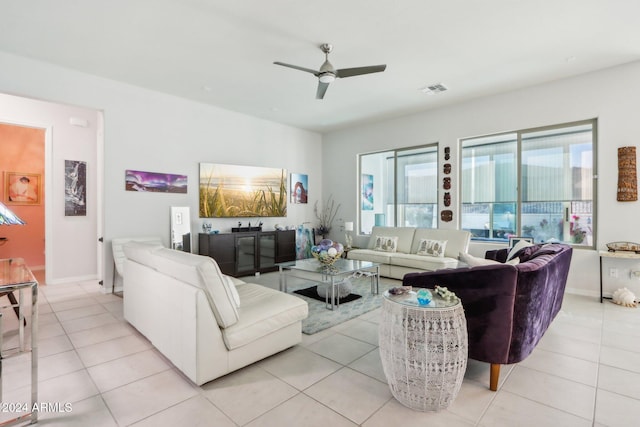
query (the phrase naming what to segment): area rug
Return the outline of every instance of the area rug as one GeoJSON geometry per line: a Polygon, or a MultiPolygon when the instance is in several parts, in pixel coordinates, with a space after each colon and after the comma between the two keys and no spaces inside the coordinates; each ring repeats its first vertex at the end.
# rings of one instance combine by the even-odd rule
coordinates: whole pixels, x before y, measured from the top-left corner
{"type": "MultiPolygon", "coordinates": [[[[326,301],[325,297],[318,296],[318,286],[310,286],[312,287],[295,290],[294,293],[308,297],[322,302],[326,301]]],[[[338,303],[341,304],[351,302],[357,299],[361,298],[361,295],[351,293],[344,297],[338,299],[338,303]]]]}
{"type": "MultiPolygon", "coordinates": [[[[311,335],[349,320],[380,307],[382,303],[382,293],[386,290],[394,286],[393,284],[383,284],[381,279],[379,286],[379,295],[371,295],[370,279],[366,277],[362,278],[352,278],[353,292],[354,293],[362,296],[351,302],[340,304],[337,309],[331,310],[325,308],[325,303],[323,298],[321,302],[313,298],[303,296],[296,293],[296,295],[308,302],[309,314],[307,318],[302,321],[302,331],[304,334],[311,335]]],[[[314,282],[307,282],[298,285],[289,287],[289,292],[314,286],[314,282]]]]}

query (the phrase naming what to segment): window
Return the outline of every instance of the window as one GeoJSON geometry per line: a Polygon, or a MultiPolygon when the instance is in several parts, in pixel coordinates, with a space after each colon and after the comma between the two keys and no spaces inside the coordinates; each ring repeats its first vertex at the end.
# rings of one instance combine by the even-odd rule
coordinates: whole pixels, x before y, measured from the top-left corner
{"type": "Polygon", "coordinates": [[[474,240],[506,241],[510,235],[533,237],[535,242],[546,242],[557,241],[585,246],[593,246],[595,193],[593,182],[595,171],[596,120],[581,122],[543,128],[462,140],[461,214],[462,228],[471,231],[474,240]]]}
{"type": "Polygon", "coordinates": [[[359,155],[360,172],[360,189],[359,230],[361,234],[370,234],[374,225],[427,227],[432,228],[437,227],[437,181],[438,177],[437,158],[437,145],[424,146],[359,155]]]}

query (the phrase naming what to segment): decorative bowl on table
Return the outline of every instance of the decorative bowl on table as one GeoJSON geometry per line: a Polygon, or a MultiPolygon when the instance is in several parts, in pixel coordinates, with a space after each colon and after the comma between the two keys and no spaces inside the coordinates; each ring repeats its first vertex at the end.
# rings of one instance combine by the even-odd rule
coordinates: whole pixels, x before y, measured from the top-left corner
{"type": "Polygon", "coordinates": [[[335,242],[329,239],[323,239],[319,244],[312,247],[311,252],[313,257],[319,260],[320,263],[326,266],[330,266],[336,262],[342,255],[344,251],[344,247],[341,243],[335,242]]]}

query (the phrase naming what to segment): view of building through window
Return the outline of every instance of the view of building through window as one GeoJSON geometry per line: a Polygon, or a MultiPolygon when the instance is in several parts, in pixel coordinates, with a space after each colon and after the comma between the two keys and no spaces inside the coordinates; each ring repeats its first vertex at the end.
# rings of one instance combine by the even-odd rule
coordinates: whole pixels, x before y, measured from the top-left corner
{"type": "Polygon", "coordinates": [[[532,237],[535,242],[563,242],[592,247],[595,222],[594,214],[595,194],[593,182],[595,166],[596,119],[582,122],[463,140],[461,148],[461,228],[471,231],[473,239],[505,241],[511,236],[532,237]]]}

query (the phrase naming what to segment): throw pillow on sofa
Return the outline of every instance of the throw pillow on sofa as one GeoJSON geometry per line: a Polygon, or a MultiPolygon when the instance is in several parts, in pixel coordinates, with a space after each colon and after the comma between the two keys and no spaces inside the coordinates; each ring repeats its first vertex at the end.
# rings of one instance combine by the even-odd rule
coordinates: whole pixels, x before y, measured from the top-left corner
{"type": "Polygon", "coordinates": [[[448,241],[443,241],[427,239],[421,239],[416,253],[419,255],[422,255],[436,257],[444,257],[446,245],[448,241]]]}
{"type": "Polygon", "coordinates": [[[391,237],[385,236],[377,236],[375,242],[373,249],[377,251],[392,252],[396,252],[397,248],[398,236],[391,237]]]}
{"type": "Polygon", "coordinates": [[[519,240],[509,251],[507,258],[507,261],[510,260],[515,257],[518,252],[525,248],[535,246],[534,244],[529,242],[525,240],[519,240]]]}
{"type": "MultiPolygon", "coordinates": [[[[459,255],[459,260],[465,263],[470,267],[483,266],[487,265],[502,264],[501,262],[497,261],[473,256],[467,253],[462,253],[462,251],[459,255]]],[[[503,264],[516,265],[520,263],[520,259],[518,257],[514,257],[514,258],[506,262],[503,264]]]]}

